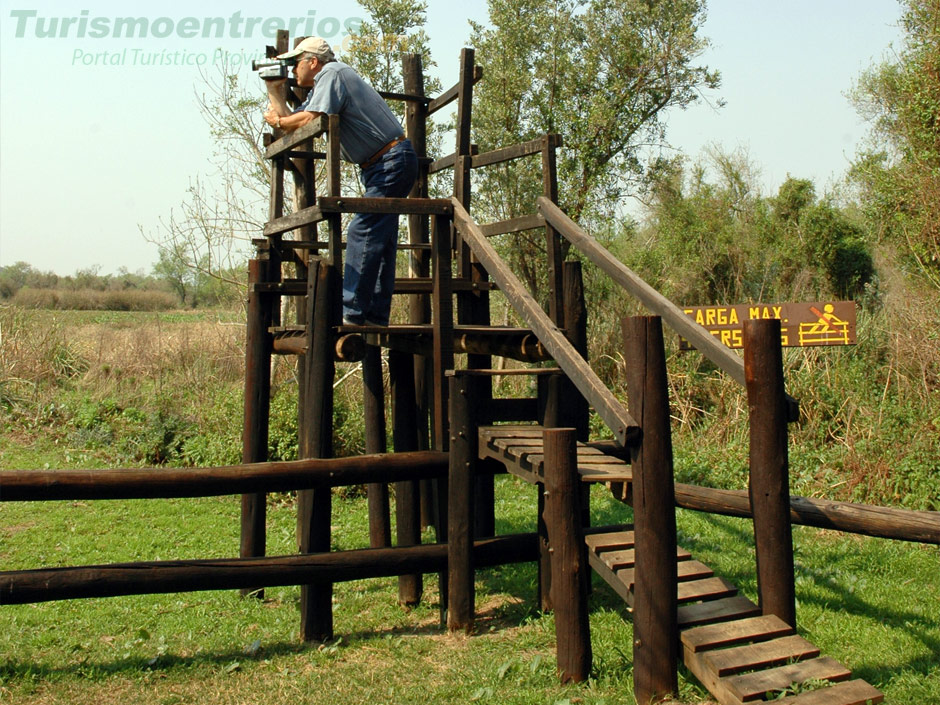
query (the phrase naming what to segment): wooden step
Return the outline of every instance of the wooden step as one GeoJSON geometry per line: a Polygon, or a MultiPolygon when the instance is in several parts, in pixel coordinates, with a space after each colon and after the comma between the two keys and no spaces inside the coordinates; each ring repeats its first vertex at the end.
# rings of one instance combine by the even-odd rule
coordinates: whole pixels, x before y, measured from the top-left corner
{"type": "Polygon", "coordinates": [[[876,705],[884,701],[884,695],[864,680],[857,679],[851,681],[773,701],[777,705],[865,705],[869,703],[876,705]]]}
{"type": "Polygon", "coordinates": [[[700,656],[707,668],[718,677],[722,677],[746,671],[775,666],[819,656],[820,650],[802,637],[796,635],[774,638],[768,641],[705,652],[700,656]]]}
{"type": "Polygon", "coordinates": [[[734,596],[738,592],[735,586],[723,578],[719,577],[711,577],[703,579],[685,582],[679,582],[677,588],[677,599],[679,603],[699,601],[711,601],[734,596]]]}
{"type": "Polygon", "coordinates": [[[681,634],[681,641],[684,647],[694,653],[733,645],[743,642],[762,641],[795,633],[794,629],[775,615],[762,615],[760,616],[686,629],[681,634]]]}
{"type": "Polygon", "coordinates": [[[756,616],[761,614],[760,608],[742,594],[737,596],[688,605],[680,605],[677,610],[679,627],[683,628],[756,616]]]}
{"type": "MultiPolygon", "coordinates": [[[[631,548],[630,549],[596,552],[602,561],[615,571],[621,568],[625,568],[632,567],[635,563],[635,550],[631,548]]],[[[681,547],[677,547],[676,559],[680,561],[691,559],[691,555],[688,551],[681,547]]]]}
{"type": "Polygon", "coordinates": [[[732,694],[742,702],[757,700],[763,700],[767,697],[774,697],[792,686],[802,684],[810,680],[839,682],[851,678],[851,672],[836,660],[828,657],[819,657],[793,664],[789,664],[765,670],[730,677],[723,679],[725,685],[732,694]]]}
{"type": "MultiPolygon", "coordinates": [[[[700,580],[704,578],[710,578],[714,576],[713,571],[707,566],[699,561],[691,560],[681,561],[677,563],[677,577],[679,582],[700,580]]],[[[635,569],[631,567],[617,570],[615,573],[618,579],[626,585],[628,589],[633,590],[635,579],[634,573],[635,569]]]]}
{"type": "Polygon", "coordinates": [[[634,546],[634,533],[632,530],[590,535],[585,537],[585,541],[590,550],[597,552],[616,550],[631,548],[634,546]]]}

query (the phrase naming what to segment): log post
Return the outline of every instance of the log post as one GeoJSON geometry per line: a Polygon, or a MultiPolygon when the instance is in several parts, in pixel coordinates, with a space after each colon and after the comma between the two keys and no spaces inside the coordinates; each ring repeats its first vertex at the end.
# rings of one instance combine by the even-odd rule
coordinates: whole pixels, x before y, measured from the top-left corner
{"type": "MultiPolygon", "coordinates": [[[[267,458],[269,426],[270,392],[270,370],[272,343],[268,330],[270,318],[270,303],[267,296],[256,291],[252,285],[264,281],[267,263],[259,259],[251,259],[249,263],[249,287],[247,313],[246,358],[243,427],[243,463],[265,462],[267,458]]],[[[266,495],[262,493],[242,494],[241,508],[240,557],[244,558],[264,556],[266,539],[266,495]]],[[[263,590],[243,589],[240,593],[263,596],[263,590]]]]}
{"type": "Polygon", "coordinates": [[[556,429],[543,430],[544,454],[545,518],[552,557],[552,600],[554,604],[558,671],[562,682],[580,682],[589,678],[592,659],[587,600],[587,585],[589,570],[581,519],[580,498],[580,480],[577,470],[575,429],[556,429]]]}
{"type": "Polygon", "coordinates": [[[638,704],[658,700],[677,694],[677,661],[678,657],[676,535],[673,468],[666,369],[661,320],[658,316],[625,318],[622,323],[630,411],[640,426],[642,435],[640,442],[631,448],[634,500],[635,564],[634,637],[634,691],[638,704]]]}
{"type": "Polygon", "coordinates": [[[473,509],[475,494],[473,490],[474,470],[477,452],[476,445],[476,426],[474,422],[473,381],[466,375],[456,374],[449,379],[450,419],[449,479],[448,484],[448,570],[447,625],[450,632],[461,631],[469,633],[473,630],[474,614],[474,572],[472,556],[473,536],[473,509]]]}
{"type": "MultiPolygon", "coordinates": [[[[430,449],[430,419],[432,403],[430,391],[433,387],[433,366],[426,356],[415,355],[414,360],[414,374],[415,398],[417,406],[416,425],[418,433],[418,450],[430,449]]],[[[427,105],[421,102],[408,101],[405,113],[405,134],[411,141],[419,159],[427,157],[427,105]]],[[[405,93],[423,96],[425,92],[422,59],[420,54],[404,54],[403,59],[403,85],[405,93]]],[[[426,324],[431,322],[431,303],[429,294],[410,295],[410,322],[414,324],[426,324]]],[[[430,243],[428,215],[408,215],[409,241],[412,245],[430,243]]],[[[433,490],[432,481],[422,481],[421,486],[421,529],[430,526],[434,523],[433,490]]],[[[430,251],[420,249],[411,251],[409,268],[411,277],[430,277],[430,251]]],[[[419,198],[428,198],[428,175],[427,166],[419,162],[418,177],[409,196],[419,198]]]]}
{"type": "MultiPolygon", "coordinates": [[[[333,383],[334,369],[331,327],[333,308],[332,298],[336,295],[335,268],[322,260],[311,258],[308,273],[308,351],[306,357],[307,368],[305,379],[307,385],[304,436],[300,451],[305,458],[328,458],[332,456],[333,383]]],[[[329,488],[298,491],[298,546],[301,553],[328,552],[330,548],[331,493],[329,488]]],[[[332,584],[327,582],[301,586],[300,606],[301,614],[301,638],[305,641],[326,641],[333,636],[332,605],[332,584]]]]}
{"type": "MultiPolygon", "coordinates": [[[[365,453],[370,454],[386,452],[386,432],[383,376],[381,351],[380,347],[367,344],[362,362],[363,388],[363,408],[365,427],[365,453]]],[[[370,548],[378,548],[391,546],[390,508],[388,485],[381,483],[368,483],[367,488],[370,548]]]]}
{"type": "MultiPolygon", "coordinates": [[[[587,310],[584,291],[582,263],[578,261],[565,261],[563,268],[564,293],[563,298],[564,326],[567,337],[583,359],[588,360],[587,321],[587,310]]],[[[565,416],[561,425],[576,427],[578,441],[586,443],[589,439],[589,429],[590,409],[587,401],[570,379],[566,379],[565,406],[565,416]]],[[[590,526],[590,483],[582,483],[581,489],[582,525],[590,526]]]]}
{"type": "Polygon", "coordinates": [[[782,363],[780,320],[750,320],[744,322],[744,359],[750,423],[749,488],[755,536],[759,601],[763,614],[773,614],[795,628],[796,620],[792,534],[790,515],[787,434],[787,416],[782,363]]]}
{"type": "MultiPolygon", "coordinates": [[[[389,373],[392,404],[393,446],[396,453],[418,450],[418,430],[416,422],[418,411],[415,397],[414,356],[400,351],[389,350],[389,373]]],[[[398,546],[413,546],[421,543],[420,490],[419,481],[404,481],[395,483],[396,515],[396,537],[398,546]]],[[[399,576],[399,605],[414,606],[420,602],[423,588],[423,576],[419,574],[399,576]]]]}

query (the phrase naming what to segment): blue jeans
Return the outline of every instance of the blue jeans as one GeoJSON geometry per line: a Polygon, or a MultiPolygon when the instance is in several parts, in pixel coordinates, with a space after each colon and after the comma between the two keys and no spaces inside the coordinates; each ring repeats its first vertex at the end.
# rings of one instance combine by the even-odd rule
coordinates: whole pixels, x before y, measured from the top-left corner
{"type": "MultiPolygon", "coordinates": [[[[343,318],[353,324],[373,323],[380,325],[388,325],[394,285],[399,215],[360,213],[353,218],[347,230],[347,242],[343,284],[343,318]]],[[[360,178],[365,190],[364,197],[406,197],[417,177],[417,157],[410,141],[404,140],[392,148],[376,163],[362,171],[360,178]]]]}

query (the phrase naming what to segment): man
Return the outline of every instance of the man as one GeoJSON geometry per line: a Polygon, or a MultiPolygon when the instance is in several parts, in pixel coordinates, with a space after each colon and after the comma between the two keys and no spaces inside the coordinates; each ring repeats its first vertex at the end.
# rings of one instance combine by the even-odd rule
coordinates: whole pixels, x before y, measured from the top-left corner
{"type": "MultiPolygon", "coordinates": [[[[304,103],[292,112],[286,104],[284,93],[285,80],[271,80],[267,82],[270,106],[263,116],[268,124],[289,131],[296,130],[322,114],[339,115],[342,159],[359,165],[366,197],[406,197],[417,177],[417,158],[410,141],[404,138],[402,127],[381,96],[349,66],[336,60],[328,43],[320,37],[307,37],[296,48],[276,58],[296,60],[292,69],[299,87],[313,87],[304,103]]],[[[388,326],[395,275],[395,264],[398,234],[398,216],[394,214],[356,214],[347,231],[347,242],[343,286],[344,324],[388,326]]]]}

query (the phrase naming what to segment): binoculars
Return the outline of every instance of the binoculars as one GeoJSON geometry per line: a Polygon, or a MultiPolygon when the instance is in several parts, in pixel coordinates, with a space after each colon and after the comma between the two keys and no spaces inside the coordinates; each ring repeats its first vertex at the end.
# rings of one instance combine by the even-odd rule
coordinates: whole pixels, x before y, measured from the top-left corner
{"type": "Polygon", "coordinates": [[[258,60],[253,60],[251,66],[253,71],[259,71],[259,77],[265,80],[280,79],[289,78],[290,67],[296,63],[295,59],[276,59],[258,60]]]}

